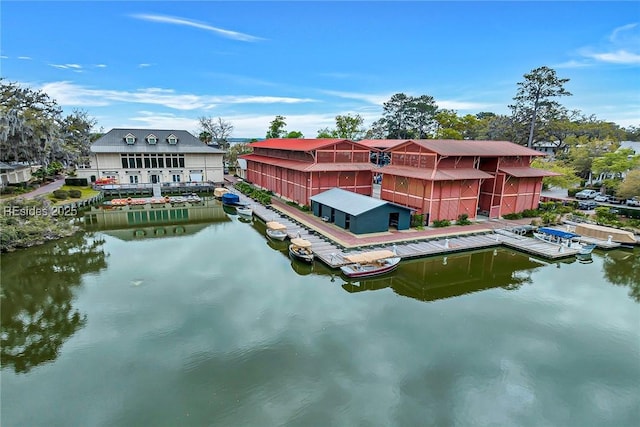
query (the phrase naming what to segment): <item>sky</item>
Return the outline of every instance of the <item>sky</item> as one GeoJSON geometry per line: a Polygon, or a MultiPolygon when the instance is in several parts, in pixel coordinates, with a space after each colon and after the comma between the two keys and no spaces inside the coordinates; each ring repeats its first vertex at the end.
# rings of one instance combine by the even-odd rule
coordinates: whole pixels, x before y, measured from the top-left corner
{"type": "Polygon", "coordinates": [[[640,125],[640,2],[550,1],[525,2],[449,1],[379,2],[183,1],[3,1],[0,7],[0,74],[5,80],[46,92],[69,114],[80,109],[97,121],[96,129],[131,128],[183,129],[198,135],[200,117],[221,118],[234,126],[233,138],[263,138],[276,115],[285,116],[286,131],[298,131],[313,139],[321,128],[334,128],[336,115],[361,115],[367,127],[382,116],[383,104],[395,93],[432,96],[439,108],[452,109],[462,116],[486,111],[506,115],[525,73],[542,66],[553,67],[559,77],[571,79],[564,86],[573,96],[558,99],[566,108],[626,127],[640,125]]]}

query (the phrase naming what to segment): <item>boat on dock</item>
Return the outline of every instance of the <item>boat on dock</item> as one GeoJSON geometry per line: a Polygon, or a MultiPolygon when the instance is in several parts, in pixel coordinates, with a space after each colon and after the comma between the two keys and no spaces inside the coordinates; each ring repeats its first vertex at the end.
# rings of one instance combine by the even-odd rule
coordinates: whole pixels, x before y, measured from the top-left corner
{"type": "Polygon", "coordinates": [[[266,223],[266,233],[268,237],[272,239],[281,241],[285,240],[288,236],[285,225],[280,223],[276,221],[271,221],[266,223]]]}
{"type": "Polygon", "coordinates": [[[583,236],[604,241],[609,241],[619,243],[626,246],[631,247],[639,244],[638,240],[632,232],[604,226],[592,224],[583,224],[585,223],[575,225],[575,232],[583,236]]]}
{"type": "Polygon", "coordinates": [[[291,239],[291,243],[289,246],[289,253],[292,258],[308,263],[312,263],[314,259],[314,255],[311,249],[312,243],[307,240],[300,238],[291,239]]]}
{"type": "Polygon", "coordinates": [[[227,188],[221,187],[219,187],[214,189],[214,197],[219,200],[221,200],[223,195],[230,192],[229,191],[227,188]]]}
{"type": "Polygon", "coordinates": [[[345,255],[344,258],[349,264],[340,267],[343,274],[350,278],[357,278],[377,276],[390,272],[396,269],[402,259],[394,251],[386,250],[379,250],[350,255],[345,255]]]}

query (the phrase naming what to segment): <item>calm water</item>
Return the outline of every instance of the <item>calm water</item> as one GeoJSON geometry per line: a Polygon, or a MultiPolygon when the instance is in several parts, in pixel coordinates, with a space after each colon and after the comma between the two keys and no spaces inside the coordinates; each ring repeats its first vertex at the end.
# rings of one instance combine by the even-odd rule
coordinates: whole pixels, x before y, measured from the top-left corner
{"type": "Polygon", "coordinates": [[[2,367],[1,426],[619,426],[636,426],[640,418],[640,261],[639,252],[615,251],[594,253],[592,263],[569,262],[549,264],[509,250],[483,251],[403,262],[397,273],[382,279],[350,283],[318,264],[311,267],[293,263],[286,255],[286,245],[266,242],[261,224],[249,224],[223,217],[211,223],[186,225],[179,235],[134,238],[131,230],[95,232],[2,256],[2,367]]]}

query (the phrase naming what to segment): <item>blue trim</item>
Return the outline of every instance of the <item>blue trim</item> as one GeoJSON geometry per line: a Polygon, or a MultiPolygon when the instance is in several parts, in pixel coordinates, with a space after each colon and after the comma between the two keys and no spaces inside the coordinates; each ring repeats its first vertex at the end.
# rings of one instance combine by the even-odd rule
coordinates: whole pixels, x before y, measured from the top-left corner
{"type": "Polygon", "coordinates": [[[539,232],[558,237],[562,238],[567,239],[578,237],[580,237],[580,235],[574,233],[568,232],[563,231],[551,228],[542,227],[537,229],[539,232]]]}

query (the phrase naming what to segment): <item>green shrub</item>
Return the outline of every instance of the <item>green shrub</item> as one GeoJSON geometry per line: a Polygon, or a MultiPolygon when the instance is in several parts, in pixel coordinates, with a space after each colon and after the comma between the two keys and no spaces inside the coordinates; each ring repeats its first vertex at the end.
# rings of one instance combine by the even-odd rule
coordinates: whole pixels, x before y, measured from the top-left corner
{"type": "Polygon", "coordinates": [[[464,213],[459,215],[456,222],[457,225],[469,225],[472,223],[468,218],[468,214],[464,213]]]}
{"type": "Polygon", "coordinates": [[[546,225],[555,224],[559,222],[559,215],[553,212],[545,212],[541,215],[541,219],[542,223],[546,225]]]}
{"type": "Polygon", "coordinates": [[[434,220],[432,225],[435,227],[440,228],[450,226],[451,224],[450,220],[445,219],[443,220],[434,220]]]}
{"type": "Polygon", "coordinates": [[[81,198],[82,196],[82,194],[80,190],[69,190],[69,196],[72,198],[81,198]]]}
{"type": "Polygon", "coordinates": [[[411,227],[415,227],[422,226],[424,223],[424,214],[416,214],[411,217],[411,227]]]}
{"type": "Polygon", "coordinates": [[[513,213],[509,214],[505,214],[502,216],[504,219],[511,220],[520,219],[523,217],[521,213],[513,213]]]}
{"type": "Polygon", "coordinates": [[[68,198],[69,198],[69,192],[65,190],[54,190],[53,193],[54,198],[60,200],[64,200],[68,198]]]}

